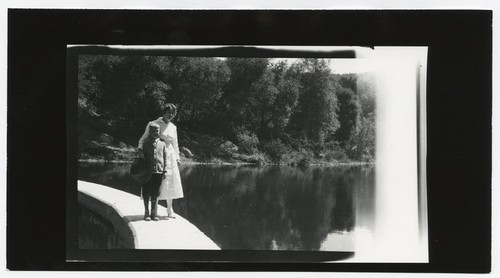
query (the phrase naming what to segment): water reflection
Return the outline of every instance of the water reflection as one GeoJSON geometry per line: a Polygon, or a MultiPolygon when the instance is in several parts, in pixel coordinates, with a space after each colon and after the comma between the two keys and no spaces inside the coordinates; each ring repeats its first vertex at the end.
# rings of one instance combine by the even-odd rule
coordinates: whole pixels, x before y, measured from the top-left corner
{"type": "MultiPolygon", "coordinates": [[[[185,198],[175,201],[176,211],[195,225],[223,249],[264,250],[309,250],[354,251],[355,246],[353,232],[355,228],[371,229],[373,223],[374,207],[374,168],[369,166],[341,167],[312,167],[305,169],[293,167],[210,166],[206,165],[181,166],[185,198]]],[[[138,195],[140,191],[138,186],[128,175],[128,165],[102,165],[80,164],[79,179],[103,184],[138,195]]]]}

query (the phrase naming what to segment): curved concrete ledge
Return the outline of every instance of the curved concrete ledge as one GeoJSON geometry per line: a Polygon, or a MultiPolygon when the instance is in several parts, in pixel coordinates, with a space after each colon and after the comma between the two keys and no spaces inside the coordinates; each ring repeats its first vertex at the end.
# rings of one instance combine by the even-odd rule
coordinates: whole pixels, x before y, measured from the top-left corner
{"type": "Polygon", "coordinates": [[[119,214],[117,210],[113,206],[113,205],[91,195],[86,192],[78,191],[78,203],[98,214],[111,223],[114,229],[119,235],[123,239],[125,246],[124,248],[131,249],[135,248],[137,245],[135,232],[132,226],[131,228],[127,221],[124,221],[123,216],[119,214]]]}
{"type": "Polygon", "coordinates": [[[210,250],[221,250],[216,244],[195,226],[181,216],[177,215],[175,219],[170,219],[166,217],[166,210],[163,206],[159,205],[159,209],[160,221],[143,221],[143,212],[144,209],[142,200],[137,196],[118,190],[103,185],[81,181],[78,181],[78,202],[82,205],[88,208],[109,220],[115,228],[125,240],[127,244],[130,248],[143,249],[187,249],[210,250]]]}

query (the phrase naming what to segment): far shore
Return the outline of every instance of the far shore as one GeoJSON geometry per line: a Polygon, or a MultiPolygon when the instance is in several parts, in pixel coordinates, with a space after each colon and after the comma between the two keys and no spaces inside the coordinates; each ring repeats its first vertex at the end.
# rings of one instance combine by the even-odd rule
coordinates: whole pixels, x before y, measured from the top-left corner
{"type": "MultiPolygon", "coordinates": [[[[212,165],[235,166],[290,166],[301,167],[296,164],[288,164],[270,163],[258,164],[260,163],[242,162],[211,162],[189,161],[181,161],[181,165],[212,165]]],[[[354,166],[371,165],[375,165],[375,162],[358,162],[355,161],[351,162],[327,162],[311,163],[306,166],[316,167],[323,166],[330,166],[328,167],[337,166],[354,166]]],[[[103,164],[107,163],[126,164],[130,164],[134,161],[124,160],[114,160],[92,159],[79,159],[78,162],[83,163],[90,163],[103,164]]]]}

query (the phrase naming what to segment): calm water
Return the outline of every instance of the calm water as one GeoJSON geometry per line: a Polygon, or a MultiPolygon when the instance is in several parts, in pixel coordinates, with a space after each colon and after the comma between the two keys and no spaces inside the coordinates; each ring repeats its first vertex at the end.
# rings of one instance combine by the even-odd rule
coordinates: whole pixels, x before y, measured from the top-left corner
{"type": "MultiPolygon", "coordinates": [[[[304,169],[293,167],[268,166],[264,167],[243,166],[181,165],[181,174],[185,198],[173,201],[175,211],[195,225],[223,249],[264,250],[304,250],[355,251],[354,230],[360,229],[370,232],[374,218],[375,170],[373,166],[311,167],[304,169]]],[[[79,167],[79,179],[102,184],[134,194],[140,195],[139,185],[128,175],[130,164],[93,164],[81,163],[79,167]]]]}

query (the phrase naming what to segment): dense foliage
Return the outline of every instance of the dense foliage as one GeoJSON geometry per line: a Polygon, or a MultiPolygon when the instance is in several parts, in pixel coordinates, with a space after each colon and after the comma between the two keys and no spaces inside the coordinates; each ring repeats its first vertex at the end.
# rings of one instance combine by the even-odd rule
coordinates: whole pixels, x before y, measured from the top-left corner
{"type": "Polygon", "coordinates": [[[275,162],[290,163],[313,159],[370,161],[374,159],[375,129],[375,101],[374,80],[370,74],[332,74],[325,59],[301,59],[291,63],[282,60],[263,58],[166,57],[162,56],[142,56],[80,55],[78,62],[78,103],[80,124],[86,128],[97,129],[131,145],[135,145],[143,132],[147,122],[160,116],[162,107],[168,101],[178,106],[178,114],[175,120],[179,129],[180,142],[189,147],[193,142],[189,137],[193,134],[200,134],[235,144],[242,155],[258,155],[275,162]]]}

